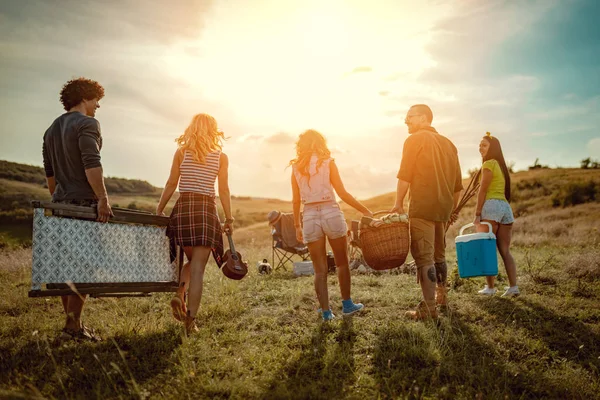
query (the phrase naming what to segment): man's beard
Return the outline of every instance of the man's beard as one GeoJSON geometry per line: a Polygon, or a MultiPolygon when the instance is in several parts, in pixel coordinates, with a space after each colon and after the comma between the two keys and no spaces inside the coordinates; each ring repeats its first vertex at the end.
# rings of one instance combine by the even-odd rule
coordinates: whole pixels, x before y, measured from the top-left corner
{"type": "Polygon", "coordinates": [[[418,128],[411,124],[409,125],[408,126],[408,132],[412,134],[413,133],[417,132],[418,130],[418,128]]]}

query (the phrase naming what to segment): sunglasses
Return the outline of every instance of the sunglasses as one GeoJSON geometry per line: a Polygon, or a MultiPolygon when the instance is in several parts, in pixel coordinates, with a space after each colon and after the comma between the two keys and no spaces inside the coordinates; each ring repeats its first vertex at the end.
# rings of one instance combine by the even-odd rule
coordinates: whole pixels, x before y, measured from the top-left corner
{"type": "Polygon", "coordinates": [[[412,117],[424,115],[422,114],[415,114],[411,115],[407,115],[405,119],[405,123],[406,122],[412,118],[412,117]]]}

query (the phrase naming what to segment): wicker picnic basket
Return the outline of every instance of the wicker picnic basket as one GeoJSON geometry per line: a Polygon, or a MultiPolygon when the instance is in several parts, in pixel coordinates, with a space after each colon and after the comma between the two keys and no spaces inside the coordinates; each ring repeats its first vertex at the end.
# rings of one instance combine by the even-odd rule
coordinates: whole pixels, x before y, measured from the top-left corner
{"type": "MultiPolygon", "coordinates": [[[[360,246],[366,263],[372,268],[376,270],[385,270],[400,267],[406,260],[409,250],[410,245],[409,224],[405,222],[392,222],[376,227],[369,227],[361,228],[359,234],[360,246]]],[[[387,211],[374,212],[374,215],[387,213],[387,211]]]]}

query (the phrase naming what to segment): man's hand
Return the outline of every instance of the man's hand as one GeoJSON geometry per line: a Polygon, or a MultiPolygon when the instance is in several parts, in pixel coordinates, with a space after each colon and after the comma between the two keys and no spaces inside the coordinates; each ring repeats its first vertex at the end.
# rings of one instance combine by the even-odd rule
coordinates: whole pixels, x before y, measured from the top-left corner
{"type": "Polygon", "coordinates": [[[301,226],[297,226],[295,229],[296,229],[296,237],[298,241],[302,243],[303,241],[303,235],[302,228],[301,226]]]}
{"type": "Polygon", "coordinates": [[[454,224],[457,221],[458,217],[458,213],[457,211],[453,211],[450,217],[449,224],[450,225],[454,224]]]}
{"type": "Polygon", "coordinates": [[[114,216],[107,197],[100,199],[97,206],[97,212],[98,216],[97,221],[102,222],[107,222],[111,216],[114,216]]]}
{"type": "Polygon", "coordinates": [[[402,205],[399,205],[397,204],[388,212],[391,213],[405,214],[405,212],[402,205]]]}
{"type": "Polygon", "coordinates": [[[156,211],[156,215],[162,216],[166,216],[162,208],[157,207],[156,211]]]}
{"type": "Polygon", "coordinates": [[[476,226],[481,225],[481,216],[475,216],[473,223],[476,226]]]}
{"type": "Polygon", "coordinates": [[[368,212],[363,213],[363,217],[364,216],[368,217],[373,218],[373,213],[369,210],[366,211],[368,212]]]}

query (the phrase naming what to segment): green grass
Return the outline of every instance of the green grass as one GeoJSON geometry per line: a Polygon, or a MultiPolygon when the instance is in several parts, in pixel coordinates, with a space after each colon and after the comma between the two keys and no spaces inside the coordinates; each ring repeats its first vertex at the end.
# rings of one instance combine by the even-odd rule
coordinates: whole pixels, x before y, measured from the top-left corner
{"type": "MultiPolygon", "coordinates": [[[[257,225],[239,233],[242,253],[252,261],[250,274],[241,282],[228,281],[212,263],[207,270],[204,296],[198,318],[201,332],[189,339],[182,337],[182,327],[169,315],[168,294],[156,294],[149,298],[120,299],[106,298],[88,300],[85,322],[99,331],[105,341],[95,344],[54,343],[63,320],[59,299],[28,299],[31,251],[27,249],[0,252],[0,280],[4,289],[0,302],[0,396],[41,396],[49,398],[443,398],[594,398],[600,389],[600,281],[586,282],[585,296],[580,294],[577,281],[565,271],[569,261],[586,250],[593,260],[600,256],[600,247],[541,247],[532,255],[528,247],[515,249],[523,295],[519,299],[481,298],[474,293],[483,285],[483,279],[459,280],[454,269],[450,275],[450,309],[441,316],[439,323],[407,321],[402,313],[417,303],[421,295],[413,275],[353,275],[353,298],[366,304],[365,314],[349,319],[339,319],[327,327],[319,323],[311,277],[296,278],[289,272],[278,271],[270,276],[257,275],[254,260],[268,256],[268,236],[258,234],[265,228],[257,225]],[[554,279],[549,283],[535,283],[541,274],[554,279]]],[[[333,312],[340,313],[340,299],[335,276],[329,276],[333,312]]],[[[499,287],[506,283],[505,274],[500,274],[499,287]]]]}
{"type": "MultiPolygon", "coordinates": [[[[449,308],[436,323],[407,321],[403,313],[421,299],[414,275],[388,273],[353,275],[353,298],[367,305],[363,315],[324,326],[319,322],[311,277],[295,278],[290,272],[278,271],[269,276],[257,275],[256,261],[272,257],[265,214],[272,209],[291,211],[291,203],[272,199],[233,198],[233,207],[236,218],[236,247],[250,261],[251,273],[240,282],[229,281],[212,263],[207,267],[204,295],[198,317],[200,332],[189,339],[182,336],[182,327],[170,316],[169,294],[156,294],[148,298],[118,299],[110,298],[90,299],[85,309],[84,322],[99,331],[104,341],[97,344],[57,343],[55,339],[63,324],[62,306],[57,298],[28,298],[31,268],[31,249],[11,244],[0,250],[0,398],[120,399],[139,398],[444,398],[453,399],[556,398],[597,399],[600,387],[600,203],[593,201],[573,207],[552,207],[552,199],[567,182],[598,181],[598,170],[532,170],[514,175],[516,224],[512,242],[522,296],[516,299],[480,298],[475,292],[483,286],[483,279],[461,279],[457,276],[453,240],[461,226],[472,220],[473,204],[468,205],[448,232],[447,254],[451,269],[449,277],[449,308]]],[[[29,195],[42,195],[42,188],[0,179],[0,200],[22,201],[29,195]]],[[[126,208],[132,201],[141,207],[154,207],[158,198],[154,195],[114,196],[112,202],[126,208]]],[[[395,195],[386,194],[364,201],[373,210],[390,209],[395,195]]],[[[340,297],[335,276],[329,276],[333,312],[340,314],[340,297]]],[[[506,276],[500,264],[499,288],[506,284],[506,276]]],[[[0,234],[22,229],[3,225],[0,234]]],[[[348,220],[357,216],[343,205],[348,220]]]]}

